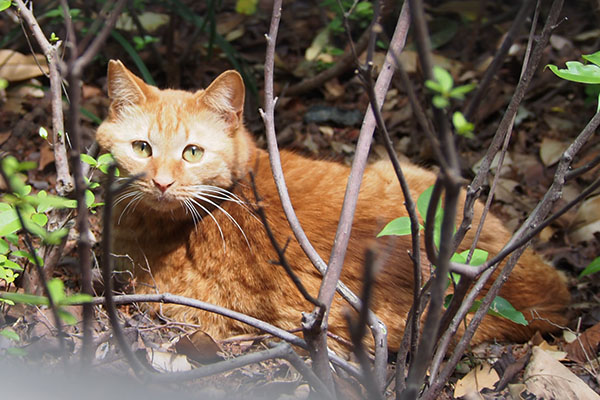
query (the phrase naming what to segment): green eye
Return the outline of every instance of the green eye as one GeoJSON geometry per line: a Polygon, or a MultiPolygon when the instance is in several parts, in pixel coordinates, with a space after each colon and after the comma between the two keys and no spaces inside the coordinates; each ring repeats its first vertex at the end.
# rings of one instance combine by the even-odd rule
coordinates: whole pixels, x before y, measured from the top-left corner
{"type": "Polygon", "coordinates": [[[150,144],[145,141],[135,141],[132,143],[132,147],[134,151],[138,156],[146,158],[150,157],[152,154],[152,149],[150,145],[150,144]]]}
{"type": "Polygon", "coordinates": [[[203,149],[195,145],[188,145],[184,150],[182,155],[183,159],[187,161],[192,163],[200,161],[203,155],[204,151],[203,149]]]}

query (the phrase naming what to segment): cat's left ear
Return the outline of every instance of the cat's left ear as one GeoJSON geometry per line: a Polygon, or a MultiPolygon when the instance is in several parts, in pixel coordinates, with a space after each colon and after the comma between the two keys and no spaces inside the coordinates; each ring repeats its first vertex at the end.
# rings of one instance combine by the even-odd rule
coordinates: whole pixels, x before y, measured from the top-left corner
{"type": "Polygon", "coordinates": [[[245,95],[245,87],[241,76],[236,70],[229,70],[220,75],[203,91],[198,92],[201,102],[216,111],[229,115],[235,115],[240,122],[242,118],[245,95]]]}

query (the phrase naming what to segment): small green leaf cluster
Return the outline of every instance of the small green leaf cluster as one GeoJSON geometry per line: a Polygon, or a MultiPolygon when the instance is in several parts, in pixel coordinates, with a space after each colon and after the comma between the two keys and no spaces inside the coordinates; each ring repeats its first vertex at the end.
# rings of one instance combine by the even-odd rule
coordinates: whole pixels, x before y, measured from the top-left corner
{"type": "MultiPolygon", "coordinates": [[[[454,87],[454,81],[450,73],[444,69],[438,66],[434,66],[433,71],[434,79],[425,81],[425,86],[435,93],[432,100],[433,104],[436,108],[445,109],[450,105],[450,99],[460,100],[464,100],[466,94],[475,88],[475,84],[470,84],[454,87]]],[[[456,111],[453,114],[452,122],[457,134],[470,138],[474,138],[473,132],[474,126],[472,123],[468,122],[461,112],[456,111]]]]}
{"type": "MultiPolygon", "coordinates": [[[[43,261],[40,256],[20,249],[21,244],[18,235],[19,231],[24,228],[29,232],[39,238],[46,244],[59,244],[68,231],[67,227],[51,231],[47,230],[48,217],[46,213],[53,209],[76,208],[78,203],[74,200],[49,194],[42,190],[36,194],[32,194],[32,187],[26,183],[26,176],[22,173],[35,167],[35,163],[27,162],[19,162],[15,157],[4,157],[0,165],[6,178],[10,192],[3,195],[0,202],[0,280],[4,281],[7,288],[14,282],[23,268],[18,261],[24,259],[43,267],[43,261]]],[[[82,294],[66,295],[64,291],[64,283],[59,279],[53,279],[48,282],[48,288],[52,299],[62,320],[66,323],[73,324],[77,322],[75,317],[66,310],[64,306],[90,301],[91,296],[82,294]]],[[[34,305],[49,305],[48,297],[8,292],[0,292],[0,303],[12,305],[16,302],[34,305]]],[[[107,174],[110,165],[115,162],[111,154],[105,154],[96,159],[87,155],[82,155],[81,159],[95,169],[107,174]]],[[[102,204],[95,201],[95,194],[91,191],[100,185],[96,182],[87,180],[88,188],[85,194],[86,206],[91,209],[102,204]]]]}
{"type": "Polygon", "coordinates": [[[134,44],[137,51],[141,51],[142,50],[149,44],[158,42],[159,40],[158,38],[150,35],[146,35],[142,36],[134,36],[133,39],[134,44]]]}
{"type": "Polygon", "coordinates": [[[258,0],[237,0],[235,9],[237,13],[245,15],[253,15],[255,14],[257,10],[258,0]]]}
{"type": "Polygon", "coordinates": [[[355,4],[355,0],[341,0],[341,5],[344,10],[340,9],[340,3],[336,0],[323,0],[320,5],[328,9],[332,18],[328,25],[328,29],[335,34],[340,34],[344,32],[344,13],[348,10],[352,11],[347,16],[349,20],[357,23],[360,28],[366,28],[372,19],[374,11],[372,3],[368,1],[360,1],[355,4]]]}
{"type": "MultiPolygon", "coordinates": [[[[48,290],[54,304],[57,308],[58,313],[61,319],[66,323],[70,325],[74,325],[78,322],[75,316],[74,316],[63,307],[67,306],[89,302],[92,300],[92,296],[80,293],[67,296],[64,289],[64,284],[62,280],[58,278],[53,278],[47,282],[48,290]]],[[[8,300],[17,303],[39,306],[49,306],[50,303],[48,297],[21,293],[10,293],[2,292],[0,295],[4,300],[8,300]]]]}
{"type": "Polygon", "coordinates": [[[51,195],[42,190],[35,195],[31,193],[32,187],[25,183],[26,179],[22,172],[35,167],[35,163],[18,161],[13,157],[5,157],[2,161],[1,167],[8,179],[12,193],[4,194],[0,206],[0,249],[8,247],[6,240],[10,240],[22,227],[17,211],[18,207],[26,229],[33,234],[39,237],[46,244],[58,244],[67,232],[65,228],[52,231],[45,230],[48,219],[46,213],[52,209],[71,208],[76,208],[76,201],[58,196],[51,195]]]}
{"type": "MultiPolygon", "coordinates": [[[[583,59],[592,64],[586,64],[576,61],[567,61],[565,64],[567,68],[565,69],[559,69],[556,65],[548,64],[547,67],[557,76],[565,80],[592,85],[596,85],[600,84],[600,51],[587,55],[582,55],[583,59]]],[[[589,94],[593,93],[598,96],[598,106],[597,110],[600,111],[600,92],[597,88],[585,91],[589,94]]]]}
{"type": "MultiPolygon", "coordinates": [[[[96,159],[90,155],[84,154],[80,154],[81,161],[100,171],[107,175],[109,166],[114,163],[114,158],[109,152],[100,156],[96,159]]],[[[95,207],[104,205],[104,202],[96,202],[95,195],[92,191],[98,187],[100,183],[88,180],[86,177],[86,184],[88,185],[88,189],[86,189],[85,195],[86,207],[90,209],[91,212],[95,212],[95,207]]],[[[116,177],[120,174],[117,168],[115,171],[116,177]]]]}
{"type": "MultiPolygon", "coordinates": [[[[48,218],[46,212],[52,209],[67,208],[76,208],[76,201],[51,195],[42,190],[33,196],[31,186],[25,183],[25,176],[21,173],[36,166],[35,163],[25,162],[19,162],[13,157],[4,157],[0,166],[3,170],[12,192],[3,195],[0,204],[0,280],[4,281],[7,286],[11,285],[19,275],[23,268],[17,261],[24,259],[35,262],[34,256],[27,252],[20,249],[18,233],[23,227],[19,217],[19,213],[27,230],[47,244],[58,244],[68,232],[66,228],[50,231],[46,229],[48,218]]],[[[38,265],[43,265],[42,259],[36,254],[38,265]]],[[[9,301],[3,300],[2,302],[12,305],[9,301]]]]}
{"type": "MultiPolygon", "coordinates": [[[[0,335],[14,342],[20,342],[20,337],[16,332],[9,328],[5,328],[0,331],[0,335]]],[[[27,354],[26,350],[18,347],[9,347],[5,349],[6,353],[15,356],[23,356],[27,354]]]]}
{"type": "MultiPolygon", "coordinates": [[[[502,317],[510,320],[515,323],[524,325],[528,324],[522,313],[517,310],[504,298],[497,296],[492,302],[488,314],[502,317]]],[[[377,237],[386,236],[403,236],[411,234],[410,217],[400,217],[393,220],[384,227],[377,237]]],[[[417,209],[423,220],[426,221],[427,211],[429,207],[434,186],[430,186],[421,194],[417,200],[417,209]]],[[[440,248],[441,232],[441,227],[444,214],[444,210],[438,202],[434,216],[434,242],[436,247],[440,248]]],[[[480,249],[475,249],[468,265],[475,266],[479,266],[486,262],[488,255],[487,251],[480,249]]],[[[452,262],[467,264],[468,250],[462,252],[454,254],[451,258],[452,262]]],[[[458,284],[461,278],[460,274],[450,273],[448,283],[458,284]]],[[[470,312],[474,312],[479,308],[481,301],[477,300],[473,305],[470,312]]],[[[446,295],[445,306],[448,307],[453,295],[446,295]]],[[[419,229],[421,230],[425,228],[419,223],[419,229]]]]}

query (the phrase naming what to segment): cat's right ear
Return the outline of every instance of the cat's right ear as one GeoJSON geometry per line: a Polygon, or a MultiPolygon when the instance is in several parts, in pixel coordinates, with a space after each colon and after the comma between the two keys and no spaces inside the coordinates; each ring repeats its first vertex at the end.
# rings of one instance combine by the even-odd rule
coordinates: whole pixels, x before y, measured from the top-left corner
{"type": "Polygon", "coordinates": [[[138,105],[144,103],[151,94],[151,87],[142,80],[136,76],[125,67],[121,61],[117,60],[110,60],[108,66],[108,76],[107,81],[109,98],[111,99],[111,108],[117,113],[125,107],[132,105],[138,105]]]}

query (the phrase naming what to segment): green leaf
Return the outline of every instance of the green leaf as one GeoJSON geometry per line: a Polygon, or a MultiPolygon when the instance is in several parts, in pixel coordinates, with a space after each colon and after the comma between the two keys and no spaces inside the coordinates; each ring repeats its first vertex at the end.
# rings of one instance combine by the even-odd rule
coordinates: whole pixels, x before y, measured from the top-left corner
{"type": "Polygon", "coordinates": [[[596,273],[600,271],[600,257],[598,257],[592,261],[581,273],[579,276],[579,278],[596,273]]]}
{"type": "Polygon", "coordinates": [[[21,348],[15,347],[11,347],[6,349],[7,354],[14,356],[24,357],[25,356],[28,354],[26,350],[21,348]]]}
{"type": "Polygon", "coordinates": [[[476,266],[477,266],[481,265],[487,261],[489,254],[487,251],[480,249],[476,248],[474,251],[470,261],[469,265],[476,266]]]}
{"type": "Polygon", "coordinates": [[[6,254],[9,250],[9,246],[7,242],[4,239],[0,239],[0,254],[6,254]]]}
{"type": "MultiPolygon", "coordinates": [[[[35,261],[33,257],[29,252],[21,250],[16,250],[18,251],[13,251],[10,256],[19,257],[23,257],[28,259],[31,263],[35,264],[35,261]]],[[[43,266],[43,260],[40,256],[36,254],[36,256],[38,260],[40,266],[43,266]]]]}
{"type": "Polygon", "coordinates": [[[0,335],[1,335],[13,341],[18,342],[20,339],[19,335],[15,332],[7,328],[0,330],[0,335]]]}
{"type": "Polygon", "coordinates": [[[441,86],[443,93],[449,93],[453,86],[454,82],[452,77],[450,73],[444,69],[438,66],[433,66],[433,74],[434,78],[441,86]]]}
{"type": "Polygon", "coordinates": [[[429,89],[437,93],[443,93],[443,89],[441,85],[437,82],[432,80],[426,80],[425,82],[425,86],[429,89]]]}
{"type": "Polygon", "coordinates": [[[430,202],[433,189],[433,185],[429,187],[423,191],[417,200],[417,208],[421,217],[425,222],[426,220],[427,210],[430,202]]]}
{"type": "Polygon", "coordinates": [[[449,101],[444,97],[440,95],[437,95],[433,97],[432,102],[435,107],[441,109],[448,107],[449,103],[449,101]]]}
{"type": "Polygon", "coordinates": [[[0,296],[1,298],[13,301],[16,303],[21,303],[31,305],[48,305],[49,303],[47,298],[43,296],[39,296],[28,294],[16,293],[0,292],[0,296]]]}
{"type": "Polygon", "coordinates": [[[94,205],[95,200],[95,196],[93,192],[89,189],[85,191],[85,199],[86,207],[88,208],[92,206],[93,203],[94,205]]]}
{"type": "Polygon", "coordinates": [[[39,132],[40,137],[47,141],[48,138],[48,133],[46,129],[42,126],[39,129],[38,134],[39,132]]]}
{"type": "Polygon", "coordinates": [[[449,96],[453,98],[461,100],[464,99],[464,95],[469,92],[473,90],[476,86],[475,84],[468,84],[466,85],[462,85],[454,88],[450,91],[449,96]]]}
{"type": "Polygon", "coordinates": [[[237,13],[245,15],[252,15],[256,13],[257,8],[258,0],[237,0],[235,9],[237,13]]]}
{"type": "Polygon", "coordinates": [[[16,169],[20,172],[30,170],[36,168],[37,164],[36,162],[32,161],[24,161],[18,163],[18,168],[16,169]]]}
{"type": "Polygon", "coordinates": [[[592,54],[586,55],[582,55],[582,58],[589,62],[590,62],[599,66],[600,66],[600,51],[597,52],[592,54]]]}
{"type": "Polygon", "coordinates": [[[69,325],[73,325],[77,324],[78,321],[76,317],[65,309],[59,308],[57,311],[59,316],[63,321],[64,322],[69,325]]]}
{"type": "MultiPolygon", "coordinates": [[[[3,262],[3,266],[6,268],[10,268],[12,270],[19,271],[23,271],[23,267],[16,263],[16,262],[7,259],[3,262]]],[[[14,276],[15,278],[17,277],[15,276],[14,276]]]]}
{"type": "Polygon", "coordinates": [[[64,237],[68,234],[68,229],[66,228],[61,228],[51,232],[47,232],[47,231],[43,234],[42,239],[45,244],[55,245],[59,245],[64,237]]]}
{"type": "MultiPolygon", "coordinates": [[[[377,237],[393,235],[398,236],[402,236],[411,234],[411,225],[409,217],[405,216],[406,217],[400,217],[393,220],[386,225],[383,229],[377,236],[377,237]]],[[[424,229],[421,225],[419,229],[424,229]]]]}
{"type": "Polygon", "coordinates": [[[14,209],[11,209],[7,211],[0,212],[0,236],[6,236],[15,232],[22,228],[16,212],[14,209]]]}
{"type": "Polygon", "coordinates": [[[462,113],[458,111],[453,113],[452,121],[454,126],[457,134],[464,136],[468,138],[474,138],[473,132],[474,126],[473,124],[467,121],[462,113]]]}
{"type": "Polygon", "coordinates": [[[44,212],[50,209],[75,208],[78,206],[76,200],[70,199],[58,196],[48,194],[44,191],[40,191],[37,195],[31,199],[31,203],[37,206],[37,212],[44,212]]]}
{"type": "Polygon", "coordinates": [[[11,0],[0,0],[0,12],[5,10],[9,8],[11,5],[11,0]]]}
{"type": "Polygon", "coordinates": [[[46,225],[48,221],[48,217],[45,214],[41,213],[36,213],[31,215],[31,220],[35,223],[42,227],[46,225]]]}
{"type": "Polygon", "coordinates": [[[525,319],[524,315],[513,307],[512,304],[505,299],[499,296],[497,296],[492,302],[488,314],[497,316],[502,317],[508,319],[513,322],[518,324],[527,326],[529,322],[525,319]]]}
{"type": "Polygon", "coordinates": [[[80,154],[80,157],[81,161],[86,163],[95,168],[98,163],[94,158],[86,154],[80,154]]]}
{"type": "Polygon", "coordinates": [[[58,278],[54,278],[47,282],[48,291],[53,300],[56,304],[61,305],[64,298],[66,297],[64,291],[64,284],[62,280],[58,278]]]}
{"type": "Polygon", "coordinates": [[[563,79],[579,83],[594,84],[600,83],[600,67],[593,65],[585,65],[577,61],[569,61],[565,63],[568,69],[559,69],[554,65],[549,64],[547,66],[554,74],[563,79]]]}
{"type": "Polygon", "coordinates": [[[111,153],[105,153],[98,157],[98,165],[109,165],[112,163],[114,163],[114,159],[111,153]]]}
{"type": "Polygon", "coordinates": [[[65,298],[61,303],[61,305],[76,305],[90,302],[93,300],[93,296],[92,296],[88,294],[80,293],[76,293],[65,298]]]}
{"type": "Polygon", "coordinates": [[[19,244],[19,239],[18,235],[13,233],[14,234],[9,234],[4,237],[6,240],[16,246],[20,245],[19,244]]]}

